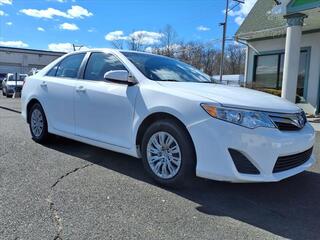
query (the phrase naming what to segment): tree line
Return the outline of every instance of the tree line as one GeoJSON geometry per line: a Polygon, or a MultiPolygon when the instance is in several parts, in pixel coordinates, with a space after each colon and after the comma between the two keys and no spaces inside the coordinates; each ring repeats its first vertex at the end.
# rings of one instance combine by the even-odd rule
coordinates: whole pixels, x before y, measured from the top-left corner
{"type": "MultiPolygon", "coordinates": [[[[122,39],[111,41],[113,47],[120,49],[126,48],[130,50],[139,51],[145,51],[166,56],[175,58],[194,66],[195,67],[202,70],[210,76],[219,74],[221,57],[221,50],[215,47],[213,42],[208,42],[192,41],[186,42],[179,40],[178,35],[174,28],[168,24],[160,31],[161,37],[158,43],[150,45],[145,43],[145,36],[143,32],[139,34],[132,34],[128,39],[124,40],[122,39]]],[[[227,45],[225,52],[224,74],[244,74],[245,58],[245,49],[242,45],[232,42],[227,45]]]]}

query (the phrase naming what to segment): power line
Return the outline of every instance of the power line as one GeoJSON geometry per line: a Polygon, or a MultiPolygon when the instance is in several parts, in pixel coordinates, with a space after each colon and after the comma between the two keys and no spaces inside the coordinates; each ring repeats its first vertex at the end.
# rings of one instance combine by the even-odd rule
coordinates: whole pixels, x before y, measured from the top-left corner
{"type": "Polygon", "coordinates": [[[223,71],[224,67],[224,59],[225,49],[226,35],[227,29],[228,13],[232,10],[239,5],[244,3],[244,0],[231,0],[238,3],[230,9],[229,8],[229,0],[226,0],[225,18],[224,22],[219,24],[221,25],[219,26],[223,26],[223,31],[222,48],[221,54],[220,69],[220,82],[222,82],[223,71]]]}

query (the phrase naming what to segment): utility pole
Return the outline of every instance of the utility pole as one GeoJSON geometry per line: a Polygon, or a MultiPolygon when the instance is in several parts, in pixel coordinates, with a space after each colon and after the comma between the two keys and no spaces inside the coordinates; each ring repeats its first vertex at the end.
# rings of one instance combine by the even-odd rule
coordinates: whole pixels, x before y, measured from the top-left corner
{"type": "Polygon", "coordinates": [[[78,45],[72,44],[74,52],[77,51],[77,47],[79,52],[83,46],[84,47],[83,45],[78,45]]]}
{"type": "Polygon", "coordinates": [[[224,22],[219,24],[221,25],[219,26],[223,26],[223,31],[222,48],[221,54],[220,69],[220,84],[222,81],[224,66],[224,61],[225,43],[226,38],[227,24],[229,8],[229,0],[226,0],[225,18],[224,22]]]}
{"type": "Polygon", "coordinates": [[[238,3],[230,9],[229,8],[229,0],[226,0],[225,18],[224,22],[219,24],[221,25],[219,26],[223,26],[223,31],[222,48],[221,54],[220,69],[220,82],[222,82],[223,73],[224,67],[224,63],[225,47],[226,37],[227,29],[228,13],[237,6],[244,3],[244,0],[232,0],[238,3]]]}

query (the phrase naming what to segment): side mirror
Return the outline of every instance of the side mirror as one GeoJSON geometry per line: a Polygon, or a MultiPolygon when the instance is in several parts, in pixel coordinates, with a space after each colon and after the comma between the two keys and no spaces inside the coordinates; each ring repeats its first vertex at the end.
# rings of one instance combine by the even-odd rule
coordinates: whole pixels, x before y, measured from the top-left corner
{"type": "Polygon", "coordinates": [[[109,81],[120,82],[130,84],[134,84],[134,81],[133,81],[131,76],[130,76],[128,71],[124,70],[111,70],[113,71],[109,71],[104,74],[104,79],[109,81]]]}

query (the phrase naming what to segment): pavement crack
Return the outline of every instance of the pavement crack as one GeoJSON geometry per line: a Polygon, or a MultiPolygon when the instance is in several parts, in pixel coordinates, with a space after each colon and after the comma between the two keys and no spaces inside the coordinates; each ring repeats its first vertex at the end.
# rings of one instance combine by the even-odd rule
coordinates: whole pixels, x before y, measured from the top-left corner
{"type": "Polygon", "coordinates": [[[0,110],[1,109],[9,111],[16,113],[21,114],[21,111],[20,111],[6,107],[2,106],[0,106],[0,110]]]}
{"type": "Polygon", "coordinates": [[[57,180],[51,187],[51,189],[53,188],[60,182],[65,178],[71,174],[72,174],[78,171],[88,167],[94,165],[94,163],[89,163],[91,164],[87,164],[81,167],[76,168],[70,171],[63,175],[59,178],[57,180]]]}
{"type": "Polygon", "coordinates": [[[49,202],[49,207],[51,215],[52,220],[57,229],[53,240],[63,240],[63,228],[62,219],[59,215],[59,210],[54,203],[52,199],[53,193],[54,193],[54,189],[57,185],[59,183],[64,179],[70,175],[78,171],[94,165],[94,163],[89,163],[91,164],[87,164],[81,167],[74,168],[74,169],[66,173],[60,177],[51,185],[50,189],[50,193],[47,199],[48,204],[49,202]]]}

